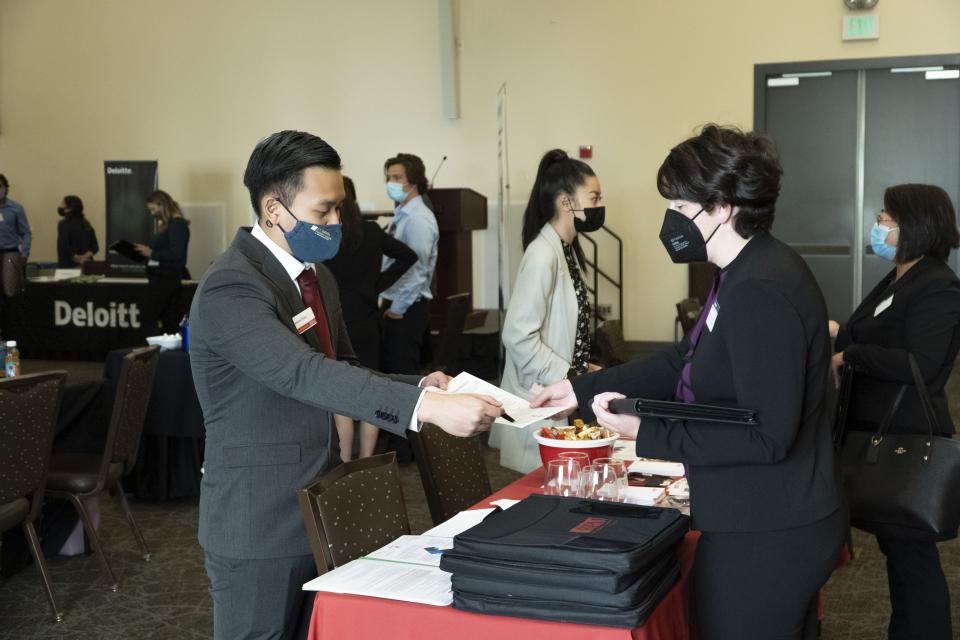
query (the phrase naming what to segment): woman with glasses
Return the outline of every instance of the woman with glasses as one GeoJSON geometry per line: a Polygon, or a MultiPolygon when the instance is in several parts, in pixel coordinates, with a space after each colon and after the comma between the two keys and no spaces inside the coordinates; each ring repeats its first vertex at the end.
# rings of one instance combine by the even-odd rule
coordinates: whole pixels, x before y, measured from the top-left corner
{"type": "MultiPolygon", "coordinates": [[[[903,385],[915,385],[907,355],[914,356],[931,396],[941,436],[949,436],[954,432],[944,388],[960,348],[960,280],[946,262],[951,250],[960,246],[955,210],[947,193],[935,185],[903,184],[889,187],[884,194],[884,207],[871,231],[871,247],[874,254],[893,263],[893,268],[871,291],[843,326],[830,325],[836,333],[835,353],[832,360],[835,375],[843,365],[854,369],[847,422],[848,428],[874,432],[903,385]]],[[[949,593],[935,540],[915,534],[909,539],[895,532],[878,533],[877,541],[886,558],[892,613],[888,629],[890,639],[949,640],[952,636],[949,593]]],[[[927,433],[919,395],[910,387],[892,418],[890,433],[927,433]]],[[[943,496],[944,500],[955,500],[957,496],[943,496]]]]}

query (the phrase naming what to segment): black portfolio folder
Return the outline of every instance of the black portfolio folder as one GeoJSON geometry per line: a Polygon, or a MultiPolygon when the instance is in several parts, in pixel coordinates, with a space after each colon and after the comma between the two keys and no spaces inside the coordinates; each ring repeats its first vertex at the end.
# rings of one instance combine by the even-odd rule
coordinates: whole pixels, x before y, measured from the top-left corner
{"type": "Polygon", "coordinates": [[[642,418],[646,417],[667,419],[751,425],[757,424],[756,411],[747,409],[700,404],[642,399],[622,399],[611,401],[609,406],[613,413],[637,415],[642,418]]]}
{"type": "Polygon", "coordinates": [[[133,243],[129,241],[121,239],[108,246],[109,251],[117,253],[137,262],[147,262],[148,259],[137,251],[133,243]]]}

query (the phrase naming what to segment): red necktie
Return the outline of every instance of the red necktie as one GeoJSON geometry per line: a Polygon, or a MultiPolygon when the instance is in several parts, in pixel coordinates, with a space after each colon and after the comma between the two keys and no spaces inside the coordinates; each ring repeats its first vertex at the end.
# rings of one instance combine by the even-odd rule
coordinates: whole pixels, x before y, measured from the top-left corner
{"type": "Polygon", "coordinates": [[[336,355],[332,342],[326,315],[316,276],[312,270],[306,268],[297,278],[303,301],[313,310],[317,323],[313,328],[320,342],[321,350],[327,357],[335,359],[336,355]]]}

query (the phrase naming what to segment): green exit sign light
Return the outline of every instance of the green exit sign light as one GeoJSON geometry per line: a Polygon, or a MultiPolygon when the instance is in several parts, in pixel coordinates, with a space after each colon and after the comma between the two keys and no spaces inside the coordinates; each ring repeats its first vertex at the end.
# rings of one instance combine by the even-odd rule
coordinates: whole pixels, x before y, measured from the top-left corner
{"type": "Polygon", "coordinates": [[[879,38],[879,16],[875,14],[857,14],[859,15],[844,16],[842,36],[843,40],[874,40],[879,38]]]}

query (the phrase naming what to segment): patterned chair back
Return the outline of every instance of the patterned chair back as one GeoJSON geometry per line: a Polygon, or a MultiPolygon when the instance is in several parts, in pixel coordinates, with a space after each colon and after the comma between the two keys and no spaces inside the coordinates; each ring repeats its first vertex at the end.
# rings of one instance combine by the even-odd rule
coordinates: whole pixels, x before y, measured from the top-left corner
{"type": "Polygon", "coordinates": [[[408,435],[413,448],[433,523],[437,525],[482,500],[492,493],[489,477],[483,458],[479,436],[464,438],[452,436],[433,424],[424,424],[419,433],[410,432],[408,435]]]}
{"type": "Polygon", "coordinates": [[[110,426],[108,433],[101,476],[106,478],[106,472],[112,462],[124,465],[124,473],[128,473],[134,466],[150,399],[160,351],[158,345],[133,350],[124,356],[118,380],[110,426]]]}
{"type": "Polygon", "coordinates": [[[354,460],[340,465],[299,491],[298,495],[318,572],[322,574],[329,570],[365,555],[410,532],[409,523],[394,453],[354,460]]]}
{"type": "Polygon", "coordinates": [[[35,519],[42,503],[42,495],[66,377],[65,370],[0,379],[0,506],[20,498],[33,497],[30,520],[35,519]]]}

